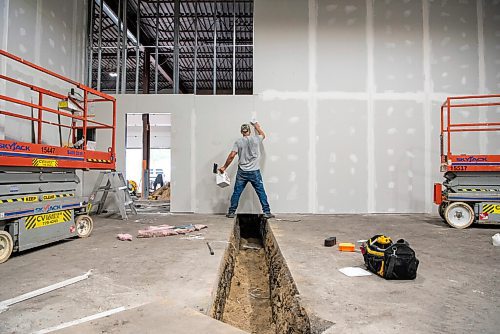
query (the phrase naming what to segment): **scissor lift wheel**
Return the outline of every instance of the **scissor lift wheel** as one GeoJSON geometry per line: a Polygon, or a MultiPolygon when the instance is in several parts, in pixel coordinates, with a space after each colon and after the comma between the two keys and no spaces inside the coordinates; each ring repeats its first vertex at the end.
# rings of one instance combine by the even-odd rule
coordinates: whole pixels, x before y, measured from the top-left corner
{"type": "Polygon", "coordinates": [[[88,237],[91,233],[93,229],[93,221],[91,217],[87,215],[79,215],[75,220],[76,231],[78,236],[81,238],[84,238],[88,237]]]}
{"type": "Polygon", "coordinates": [[[13,248],[13,241],[11,236],[8,232],[4,231],[0,231],[0,263],[2,263],[8,260],[12,252],[13,248]]]}
{"type": "Polygon", "coordinates": [[[444,214],[446,222],[451,226],[455,228],[462,229],[469,227],[473,223],[474,219],[474,213],[471,207],[467,204],[463,202],[454,202],[447,206],[445,210],[445,214],[444,214]]]}

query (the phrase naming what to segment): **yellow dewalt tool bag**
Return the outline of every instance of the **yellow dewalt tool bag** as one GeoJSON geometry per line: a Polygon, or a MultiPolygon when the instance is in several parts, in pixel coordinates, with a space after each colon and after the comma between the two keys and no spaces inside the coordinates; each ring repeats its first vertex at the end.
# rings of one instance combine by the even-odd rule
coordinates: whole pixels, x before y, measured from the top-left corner
{"type": "Polygon", "coordinates": [[[361,250],[363,255],[366,267],[374,273],[386,279],[406,280],[411,279],[415,279],[419,262],[414,251],[405,240],[400,239],[394,243],[391,238],[384,235],[376,235],[361,245],[361,250]]]}

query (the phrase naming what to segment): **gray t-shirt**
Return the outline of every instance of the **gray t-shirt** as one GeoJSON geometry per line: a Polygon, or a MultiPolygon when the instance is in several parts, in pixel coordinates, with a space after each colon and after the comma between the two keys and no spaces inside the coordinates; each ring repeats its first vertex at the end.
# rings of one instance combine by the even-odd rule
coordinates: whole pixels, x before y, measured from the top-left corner
{"type": "Polygon", "coordinates": [[[245,171],[252,171],[260,169],[260,144],[264,138],[259,135],[251,135],[242,137],[235,141],[232,151],[238,152],[239,164],[239,168],[245,171]]]}

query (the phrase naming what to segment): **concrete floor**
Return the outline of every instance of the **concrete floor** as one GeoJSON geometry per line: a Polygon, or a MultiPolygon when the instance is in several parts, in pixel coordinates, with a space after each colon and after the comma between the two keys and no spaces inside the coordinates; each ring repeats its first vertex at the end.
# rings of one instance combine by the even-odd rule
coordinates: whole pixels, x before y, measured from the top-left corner
{"type": "Polygon", "coordinates": [[[57,243],[14,256],[0,266],[0,275],[2,284],[0,290],[0,301],[80,275],[92,269],[94,274],[88,279],[64,288],[13,306],[7,311],[0,314],[0,333],[28,333],[119,307],[134,307],[166,298],[202,312],[207,312],[211,299],[211,293],[216,283],[219,265],[227,243],[213,243],[214,256],[210,255],[205,241],[224,241],[228,239],[232,222],[223,216],[183,215],[166,215],[140,215],[127,221],[99,218],[95,219],[94,231],[88,239],[76,239],[57,243]],[[131,242],[116,240],[116,233],[129,233],[135,236],[138,230],[150,225],[170,224],[175,225],[191,224],[207,224],[209,229],[201,230],[207,240],[184,240],[177,236],[147,239],[135,239],[131,242]]]}
{"type": "MultiPolygon", "coordinates": [[[[297,222],[272,220],[271,226],[300,292],[303,304],[309,312],[335,323],[326,333],[372,333],[377,330],[386,333],[497,333],[500,326],[500,248],[491,246],[491,238],[500,228],[475,227],[464,230],[450,229],[436,217],[427,215],[340,215],[330,216],[280,215],[281,220],[301,219],[297,222]],[[324,238],[335,235],[338,241],[352,242],[370,237],[382,232],[396,238],[405,238],[416,251],[420,262],[417,279],[413,281],[387,281],[375,276],[352,278],[343,275],[337,269],[347,266],[361,266],[363,262],[361,253],[342,253],[322,245],[324,238]]],[[[1,287],[0,301],[79,275],[93,268],[93,274],[89,279],[15,305],[0,315],[0,333],[30,333],[122,306],[132,309],[110,317],[67,329],[64,333],[137,333],[138,325],[146,333],[164,332],[168,328],[170,333],[192,333],[204,328],[212,333],[239,333],[234,329],[192,311],[207,312],[215,286],[220,263],[233,222],[221,216],[207,215],[148,215],[144,214],[127,221],[100,218],[95,220],[95,230],[90,238],[60,242],[15,256],[0,266],[1,287]],[[122,242],[115,239],[117,233],[135,233],[144,226],[162,224],[181,225],[191,223],[207,224],[209,228],[201,232],[206,240],[184,240],[178,236],[150,239],[135,239],[131,242],[122,242]],[[211,241],[216,255],[209,254],[205,241],[211,241]],[[172,323],[169,327],[160,327],[167,322],[172,323]]]]}
{"type": "Polygon", "coordinates": [[[278,242],[302,296],[303,306],[315,312],[318,316],[336,323],[326,333],[500,333],[500,248],[491,245],[491,236],[500,231],[498,227],[491,228],[475,227],[464,230],[451,229],[436,216],[423,215],[338,215],[334,216],[301,216],[302,222],[274,221],[271,225],[278,242]],[[338,271],[339,267],[364,266],[361,253],[346,253],[321,245],[327,236],[336,236],[338,242],[355,242],[360,239],[367,239],[377,234],[386,234],[394,239],[405,238],[415,251],[420,261],[416,281],[387,281],[374,275],[366,277],[348,277],[338,271]]]}

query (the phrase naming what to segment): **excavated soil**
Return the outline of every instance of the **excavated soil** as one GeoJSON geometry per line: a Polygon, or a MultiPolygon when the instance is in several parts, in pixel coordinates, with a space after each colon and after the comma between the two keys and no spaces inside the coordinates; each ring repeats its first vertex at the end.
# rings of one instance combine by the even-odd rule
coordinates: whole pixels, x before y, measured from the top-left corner
{"type": "Polygon", "coordinates": [[[267,334],[283,333],[292,334],[302,334],[317,333],[315,326],[311,326],[310,320],[306,311],[300,304],[299,293],[284,259],[266,220],[257,215],[238,215],[229,242],[221,267],[218,284],[211,310],[211,316],[250,333],[267,334]]]}
{"type": "MultiPolygon", "coordinates": [[[[273,334],[277,332],[272,317],[272,313],[269,286],[269,270],[265,258],[265,253],[263,248],[252,247],[251,249],[242,248],[239,252],[236,261],[230,288],[230,292],[225,305],[222,321],[239,328],[250,333],[269,334],[273,334]]],[[[247,240],[242,239],[242,243],[247,240]]]]}

